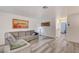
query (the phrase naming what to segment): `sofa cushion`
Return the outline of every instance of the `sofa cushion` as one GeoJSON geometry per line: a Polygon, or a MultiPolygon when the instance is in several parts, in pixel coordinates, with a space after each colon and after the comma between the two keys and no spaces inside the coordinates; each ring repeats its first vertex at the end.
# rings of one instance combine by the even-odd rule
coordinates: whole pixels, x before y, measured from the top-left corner
{"type": "Polygon", "coordinates": [[[31,35],[36,31],[32,30],[30,31],[30,35],[31,35]]]}
{"type": "Polygon", "coordinates": [[[21,31],[23,32],[20,31],[19,33],[19,37],[25,36],[25,32],[21,31]]]}
{"type": "Polygon", "coordinates": [[[23,39],[27,41],[30,41],[37,38],[36,37],[35,35],[26,35],[28,36],[19,37],[19,39],[23,39]]]}
{"type": "Polygon", "coordinates": [[[16,40],[14,36],[10,33],[8,33],[8,37],[5,38],[8,40],[9,44],[13,44],[16,40]]]}
{"type": "Polygon", "coordinates": [[[31,31],[27,31],[26,30],[25,35],[31,35],[30,32],[31,31]]]}
{"type": "Polygon", "coordinates": [[[26,45],[27,44],[25,40],[21,39],[17,40],[16,39],[16,43],[15,41],[14,43],[9,46],[11,46],[11,50],[19,48],[26,45]]]}
{"type": "Polygon", "coordinates": [[[18,37],[18,32],[10,32],[14,37],[18,37]]]}

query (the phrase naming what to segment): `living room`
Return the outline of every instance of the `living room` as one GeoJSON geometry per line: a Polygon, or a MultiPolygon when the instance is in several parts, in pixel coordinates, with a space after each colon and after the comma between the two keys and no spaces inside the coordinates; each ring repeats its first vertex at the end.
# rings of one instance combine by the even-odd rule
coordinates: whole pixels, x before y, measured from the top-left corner
{"type": "MultiPolygon", "coordinates": [[[[38,33],[38,35],[40,35],[45,38],[46,37],[53,38],[54,40],[55,36],[55,32],[56,34],[55,27],[55,16],[51,16],[53,17],[49,16],[43,15],[46,11],[46,10],[43,12],[41,13],[41,11],[38,10],[38,9],[42,9],[42,12],[43,10],[43,7],[39,6],[37,8],[36,6],[32,7],[31,6],[27,7],[19,7],[21,6],[17,7],[19,6],[14,7],[10,7],[6,6],[8,7],[3,6],[5,7],[0,7],[1,11],[0,9],[0,20],[1,18],[0,27],[1,28],[0,35],[0,45],[3,46],[5,45],[5,39],[6,41],[5,36],[5,34],[11,32],[16,32],[18,33],[14,35],[18,35],[18,34],[21,30],[21,34],[20,35],[23,35],[24,33],[22,34],[22,31],[28,31],[26,32],[31,31],[33,30],[33,31],[38,33]],[[12,27],[14,26],[13,23],[14,19],[16,23],[17,22],[21,22],[24,21],[28,23],[24,25],[28,25],[22,28],[16,27],[12,27]],[[42,25],[43,23],[47,23],[49,25],[42,25]],[[34,12],[36,12],[35,9],[36,8],[37,10],[37,12],[35,15],[34,12]],[[37,17],[38,11],[40,12],[41,14],[40,13],[37,17]],[[24,13],[21,13],[22,12],[24,13]],[[28,13],[30,14],[27,14],[28,13]]],[[[44,5],[44,9],[46,8],[44,5]]],[[[25,35],[26,34],[28,33],[25,33],[25,35]]]]}
{"type": "Polygon", "coordinates": [[[1,18],[0,27],[0,52],[3,53],[61,53],[66,52],[64,53],[68,52],[66,53],[77,52],[75,53],[79,52],[79,39],[78,41],[79,36],[77,35],[79,35],[78,30],[79,30],[78,25],[79,11],[79,7],[77,6],[73,7],[75,6],[0,6],[0,20],[1,18]]]}

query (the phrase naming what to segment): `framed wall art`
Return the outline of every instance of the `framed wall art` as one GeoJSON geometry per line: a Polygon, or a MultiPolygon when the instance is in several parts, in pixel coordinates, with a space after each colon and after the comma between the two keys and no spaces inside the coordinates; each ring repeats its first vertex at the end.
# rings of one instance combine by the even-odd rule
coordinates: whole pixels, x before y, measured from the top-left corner
{"type": "Polygon", "coordinates": [[[43,22],[42,21],[41,26],[50,26],[50,22],[43,22]]]}
{"type": "Polygon", "coordinates": [[[13,19],[12,24],[12,26],[14,29],[19,28],[28,28],[29,26],[29,21],[25,20],[15,19],[13,19]]]}

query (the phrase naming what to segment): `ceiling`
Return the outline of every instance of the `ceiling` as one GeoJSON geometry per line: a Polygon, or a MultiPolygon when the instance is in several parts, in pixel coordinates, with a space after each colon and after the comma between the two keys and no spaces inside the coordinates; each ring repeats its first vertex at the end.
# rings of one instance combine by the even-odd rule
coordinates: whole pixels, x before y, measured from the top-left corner
{"type": "Polygon", "coordinates": [[[72,7],[74,6],[47,6],[49,7],[45,9],[41,8],[44,6],[0,6],[0,12],[5,12],[19,15],[30,17],[43,16],[54,16],[59,15],[64,16],[73,14],[78,13],[79,13],[79,7],[77,6],[72,7]]]}

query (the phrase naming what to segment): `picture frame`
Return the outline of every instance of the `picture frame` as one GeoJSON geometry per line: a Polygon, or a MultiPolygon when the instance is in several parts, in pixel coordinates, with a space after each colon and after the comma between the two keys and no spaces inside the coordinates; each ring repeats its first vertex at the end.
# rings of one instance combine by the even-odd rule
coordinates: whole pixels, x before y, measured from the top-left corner
{"type": "Polygon", "coordinates": [[[14,29],[21,28],[28,28],[29,26],[29,21],[27,20],[23,20],[17,19],[13,19],[12,22],[12,26],[14,29]]]}

